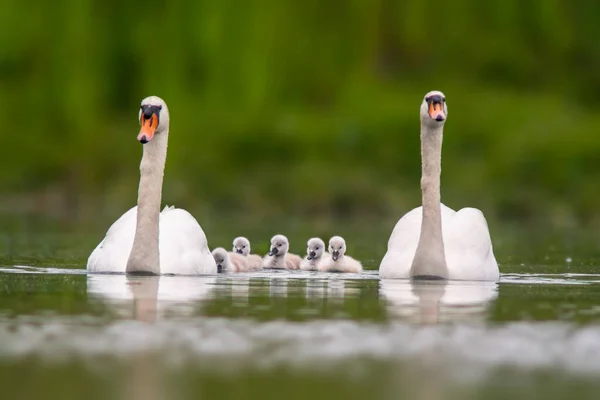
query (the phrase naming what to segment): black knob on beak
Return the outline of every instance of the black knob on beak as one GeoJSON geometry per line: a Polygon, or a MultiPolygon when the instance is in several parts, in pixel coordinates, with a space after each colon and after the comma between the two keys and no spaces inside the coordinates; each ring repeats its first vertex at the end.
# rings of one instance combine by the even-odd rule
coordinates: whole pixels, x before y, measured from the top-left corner
{"type": "Polygon", "coordinates": [[[444,99],[439,95],[432,95],[426,99],[428,103],[439,104],[443,104],[444,99]]]}

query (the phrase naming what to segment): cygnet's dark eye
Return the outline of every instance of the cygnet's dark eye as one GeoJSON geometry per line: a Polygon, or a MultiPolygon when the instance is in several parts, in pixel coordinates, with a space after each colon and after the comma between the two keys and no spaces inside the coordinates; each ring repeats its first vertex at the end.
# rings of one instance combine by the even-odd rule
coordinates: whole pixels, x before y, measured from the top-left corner
{"type": "Polygon", "coordinates": [[[319,247],[314,248],[317,250],[319,250],[319,247]]]}
{"type": "Polygon", "coordinates": [[[281,247],[282,245],[283,244],[278,244],[278,247],[281,247]]]}
{"type": "Polygon", "coordinates": [[[242,246],[242,250],[243,249],[247,246],[243,245],[245,246],[242,246]]]}

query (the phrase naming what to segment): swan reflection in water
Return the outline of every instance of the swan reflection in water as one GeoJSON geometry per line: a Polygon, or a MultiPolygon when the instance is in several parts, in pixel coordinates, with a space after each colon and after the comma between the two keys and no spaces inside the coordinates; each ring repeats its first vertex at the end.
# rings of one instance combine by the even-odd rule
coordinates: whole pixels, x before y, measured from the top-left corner
{"type": "Polygon", "coordinates": [[[196,277],[178,276],[137,276],[119,275],[87,274],[87,292],[89,298],[100,301],[111,308],[114,312],[123,317],[130,317],[139,321],[152,322],[166,314],[185,315],[193,315],[198,301],[205,300],[212,297],[216,278],[209,276],[196,277]]]}
{"type": "MultiPolygon", "coordinates": [[[[124,318],[130,318],[146,323],[154,323],[166,316],[181,315],[189,316],[194,314],[198,301],[208,299],[212,296],[216,277],[157,276],[136,276],[88,274],[87,279],[87,292],[90,299],[100,301],[120,316],[124,318]]],[[[156,400],[160,399],[165,387],[164,375],[161,371],[161,364],[158,355],[152,352],[140,352],[129,357],[127,376],[124,380],[126,383],[122,390],[122,398],[134,400],[156,400]]]]}
{"type": "Polygon", "coordinates": [[[481,319],[485,316],[488,306],[498,295],[498,285],[493,282],[426,280],[415,281],[403,280],[391,280],[381,279],[380,284],[380,295],[387,303],[389,315],[424,324],[433,324],[458,320],[481,319]]]}

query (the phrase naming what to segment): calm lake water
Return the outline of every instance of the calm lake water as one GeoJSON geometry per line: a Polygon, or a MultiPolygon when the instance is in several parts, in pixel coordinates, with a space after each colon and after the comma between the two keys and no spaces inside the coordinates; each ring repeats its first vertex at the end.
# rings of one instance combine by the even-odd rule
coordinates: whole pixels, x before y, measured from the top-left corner
{"type": "MultiPolygon", "coordinates": [[[[158,399],[237,398],[288,399],[327,398],[503,399],[532,399],[597,398],[600,391],[600,247],[597,232],[562,232],[504,230],[493,234],[496,252],[503,274],[501,283],[439,282],[417,283],[379,279],[376,270],[390,230],[385,227],[375,233],[367,231],[353,253],[371,269],[360,275],[289,272],[264,272],[196,277],[134,277],[85,274],[85,259],[103,233],[83,237],[75,232],[52,233],[51,229],[33,234],[20,231],[2,236],[0,279],[0,386],[3,399],[158,399]]],[[[212,246],[229,246],[230,238],[207,231],[212,246]]],[[[307,237],[297,232],[289,235],[296,253],[302,250],[307,237]]],[[[349,238],[361,237],[356,231],[349,238]]]]}

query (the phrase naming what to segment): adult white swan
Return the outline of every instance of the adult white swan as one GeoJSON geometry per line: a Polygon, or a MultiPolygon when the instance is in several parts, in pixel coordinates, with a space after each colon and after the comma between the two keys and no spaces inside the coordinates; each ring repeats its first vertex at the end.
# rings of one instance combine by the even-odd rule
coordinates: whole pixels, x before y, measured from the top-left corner
{"type": "Polygon", "coordinates": [[[163,176],[166,158],[169,129],[169,112],[165,103],[160,97],[152,96],[142,100],[138,117],[141,125],[141,130],[138,136],[139,142],[143,144],[143,154],[140,166],[140,179],[137,206],[129,210],[110,227],[103,241],[97,246],[88,259],[87,268],[89,272],[138,273],[147,274],[179,274],[192,275],[217,273],[217,266],[208,247],[205,234],[195,219],[186,210],[167,207],[160,213],[163,176]]]}
{"type": "Polygon", "coordinates": [[[498,281],[499,277],[499,270],[494,254],[486,220],[481,211],[474,208],[463,208],[457,212],[440,203],[441,154],[444,123],[447,116],[447,107],[444,93],[437,91],[433,91],[426,94],[420,110],[421,128],[422,176],[421,182],[422,196],[422,207],[415,208],[402,217],[396,225],[388,242],[388,249],[380,265],[379,273],[382,278],[440,278],[444,279],[498,281]]]}

